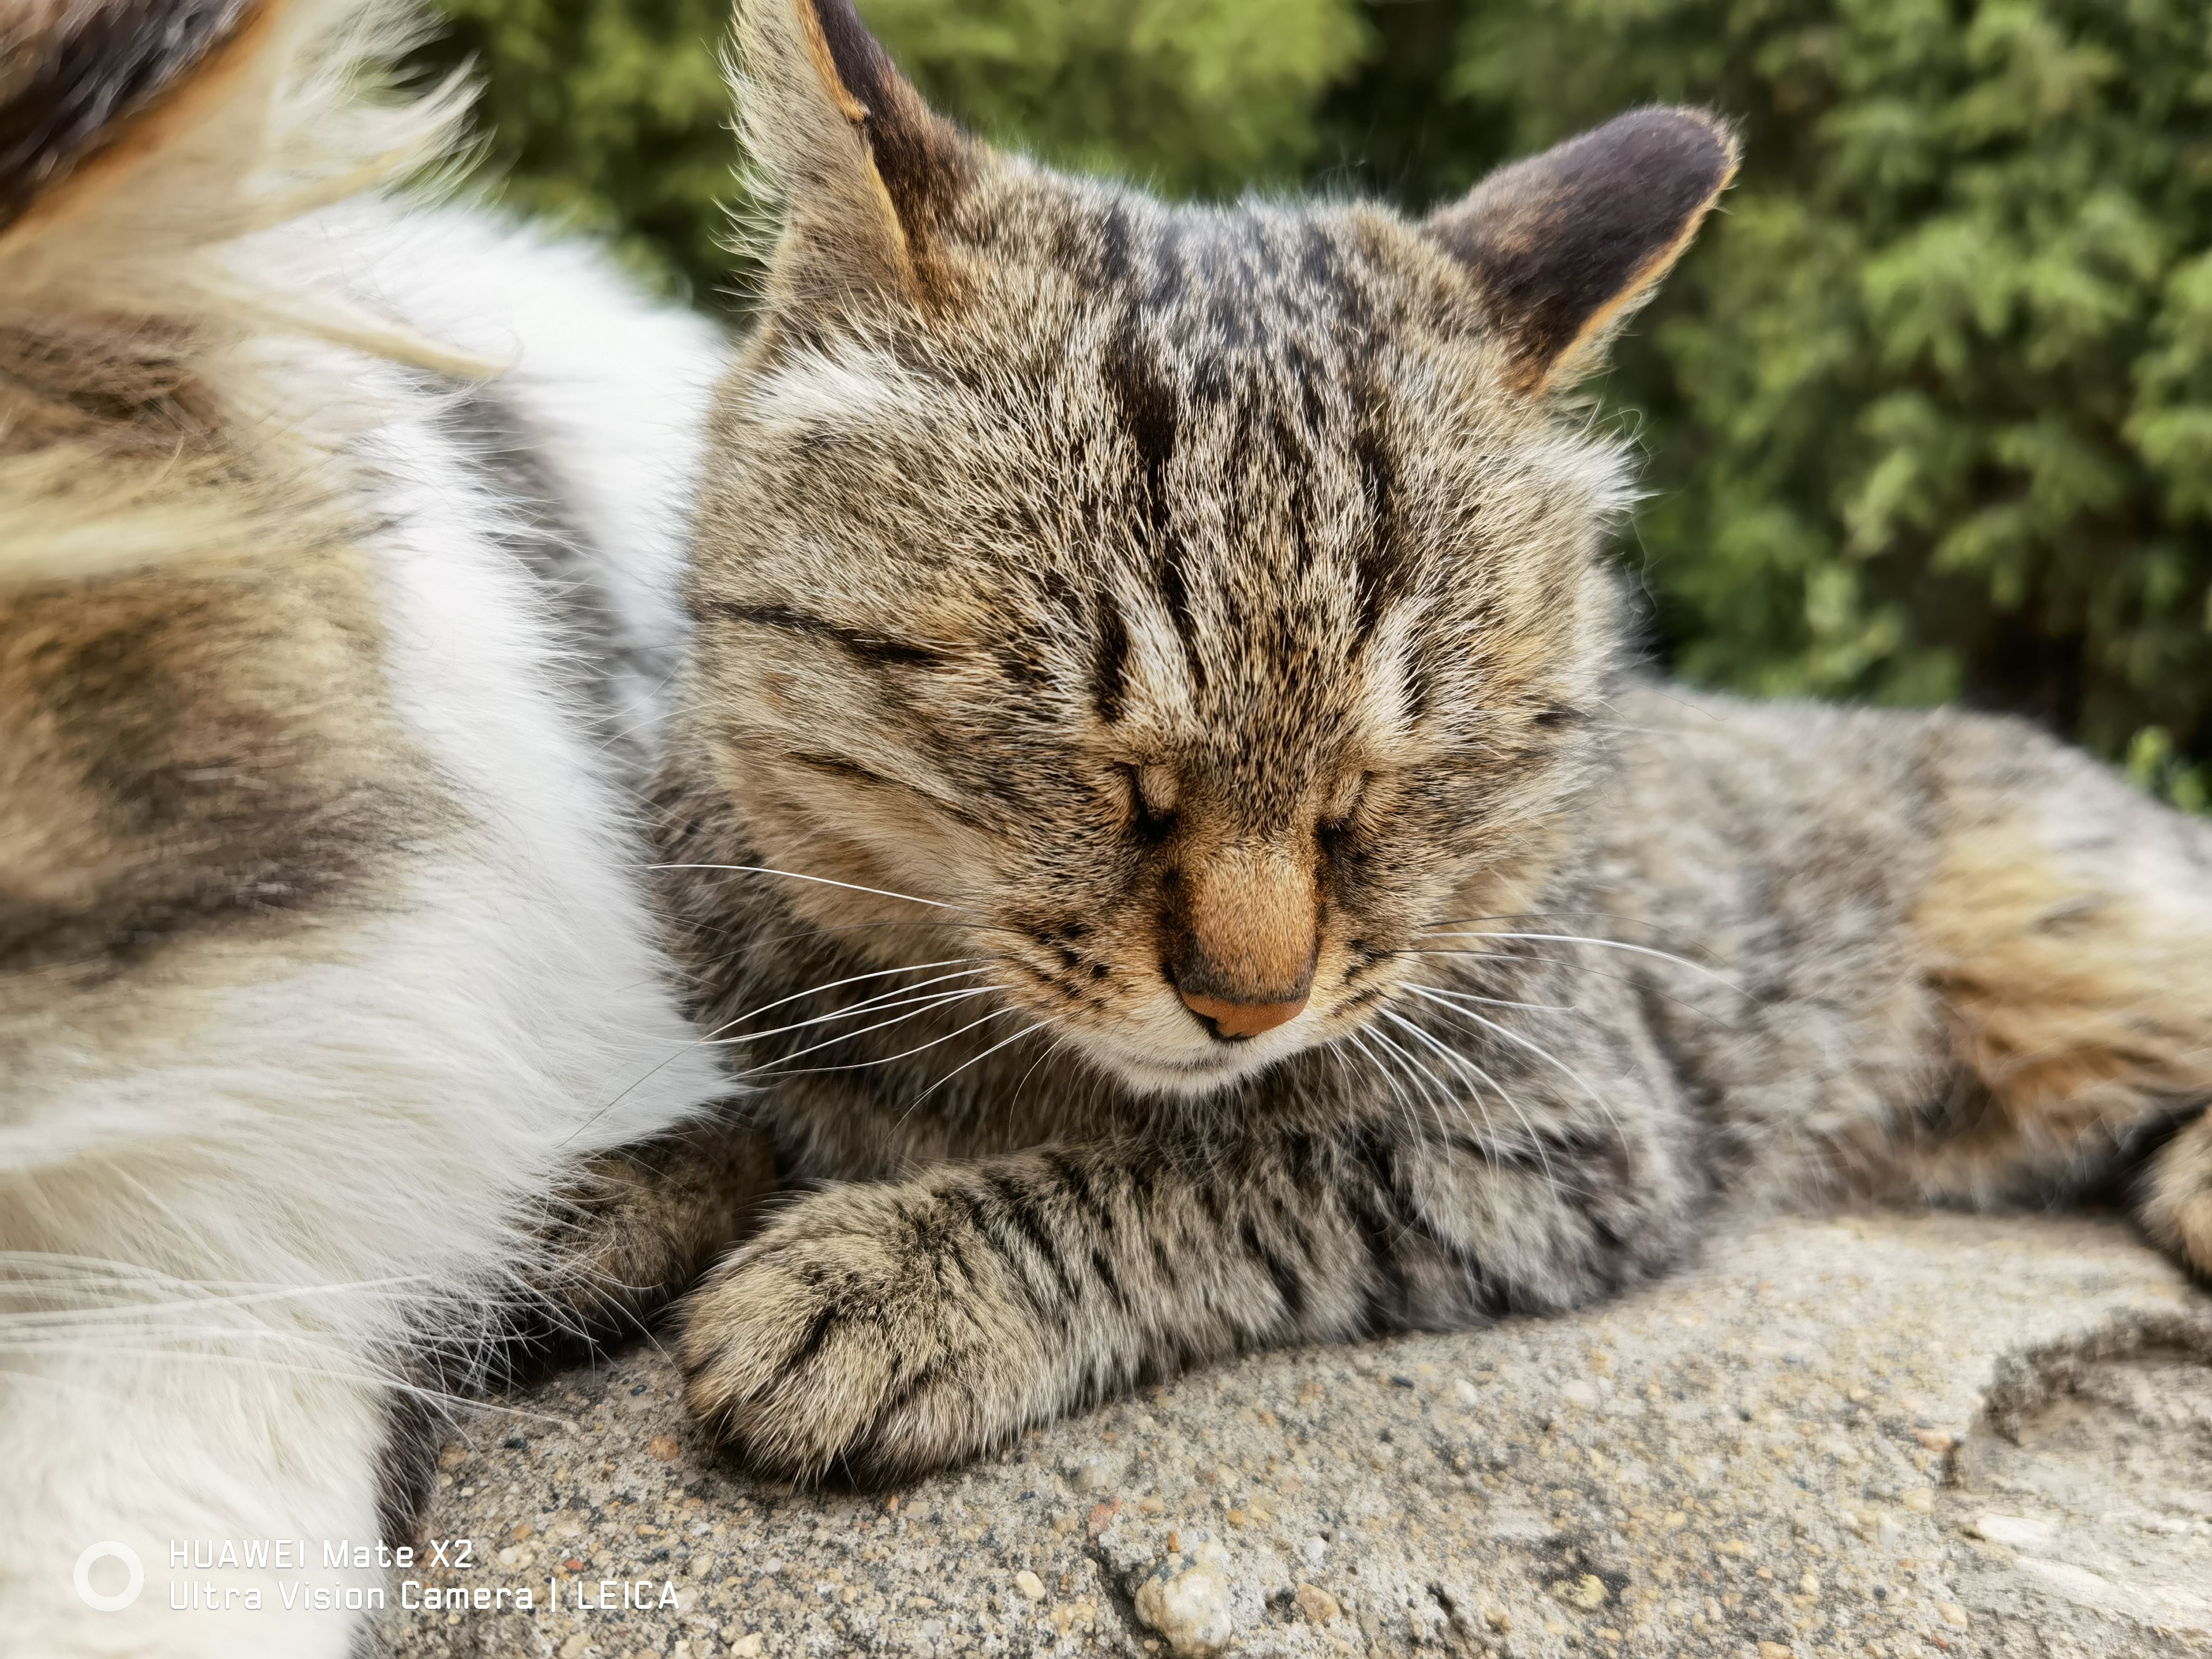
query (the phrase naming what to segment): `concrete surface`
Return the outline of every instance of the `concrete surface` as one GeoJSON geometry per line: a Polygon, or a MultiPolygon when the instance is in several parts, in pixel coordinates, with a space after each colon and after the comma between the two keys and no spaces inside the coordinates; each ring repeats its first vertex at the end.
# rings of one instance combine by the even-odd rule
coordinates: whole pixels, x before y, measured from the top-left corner
{"type": "Polygon", "coordinates": [[[1889,1216],[1737,1224],[1711,1241],[1698,1269],[1607,1307],[1480,1332],[1269,1354],[1215,1368],[1035,1434],[1008,1455],[878,1498],[794,1492],[753,1482],[713,1462],[686,1422],[666,1359],[645,1346],[475,1416],[445,1451],[429,1534],[473,1540],[469,1571],[398,1573],[383,1630],[391,1659],[919,1654],[1727,1655],[1737,1659],[1958,1655],[2201,1655],[2212,1650],[2212,1300],[2108,1218],[1889,1216]],[[418,1610],[404,1583],[533,1589],[532,1611],[418,1610]]]}

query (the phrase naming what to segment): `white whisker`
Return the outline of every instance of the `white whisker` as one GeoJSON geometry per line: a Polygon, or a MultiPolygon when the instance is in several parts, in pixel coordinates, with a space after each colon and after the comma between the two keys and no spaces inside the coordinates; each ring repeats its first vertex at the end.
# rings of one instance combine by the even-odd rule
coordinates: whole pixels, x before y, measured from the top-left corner
{"type": "Polygon", "coordinates": [[[1440,959],[1496,961],[1565,966],[1578,974],[1632,986],[1640,992],[1661,998],[1708,1024],[1719,1023],[1714,1014],[1682,997],[1630,975],[1595,969],[1574,959],[1521,953],[1491,952],[1445,950],[1407,950],[1389,953],[1397,956],[1440,959]]]}
{"type": "Polygon", "coordinates": [[[1542,1004],[1481,996],[1422,982],[1407,981],[1407,988],[1429,990],[1460,1000],[1486,1006],[1535,1011],[1565,1012],[1589,1018],[1583,1011],[1571,1005],[1542,1004]]]}
{"type": "Polygon", "coordinates": [[[1481,930],[1457,931],[1438,929],[1424,932],[1422,938],[1493,939],[1520,941],[1562,943],[1621,951],[1646,957],[1691,969],[1736,991],[1741,988],[1721,973],[1678,955],[1626,942],[1577,936],[1481,930]]]}
{"type": "MultiPolygon", "coordinates": [[[[1382,1078],[1408,1122],[1414,1126],[1418,1142],[1418,1119],[1413,1103],[1401,1087],[1395,1074],[1361,1039],[1361,1032],[1347,1031],[1344,1039],[1352,1043],[1367,1059],[1382,1078]]],[[[1376,1035],[1370,1026],[1365,1035],[1376,1035]]]]}
{"type": "MultiPolygon", "coordinates": [[[[1000,988],[994,985],[940,994],[925,1006],[883,1021],[812,1043],[781,1058],[744,1069],[738,1075],[749,1079],[778,1070],[792,1060],[823,1048],[849,1042],[869,1033],[908,1022],[936,1008],[963,999],[994,993],[1000,988]]],[[[904,1057],[901,1054],[848,1066],[803,1068],[809,1072],[858,1069],[904,1057]]],[[[1011,1010],[1000,1010],[984,1019],[1000,1017],[1011,1010]]],[[[935,1042],[907,1052],[915,1053],[935,1045],[935,1042]]],[[[940,1036],[936,1042],[950,1040],[940,1036]]],[[[972,1024],[961,1030],[975,1029],[972,1024]]]]}
{"type": "Polygon", "coordinates": [[[955,979],[973,977],[989,970],[979,968],[938,976],[913,986],[902,987],[848,1006],[776,1028],[705,1039],[707,1046],[738,1046],[828,1023],[902,1009],[925,1006],[997,990],[997,986],[972,987],[948,992],[926,993],[927,987],[955,979]]]}
{"type": "Polygon", "coordinates": [[[1051,1019],[1040,1021],[988,1048],[957,1066],[915,1098],[901,1115],[902,1123],[927,1098],[966,1069],[1017,1042],[1057,1023],[1051,1019]]]}
{"type": "Polygon", "coordinates": [[[814,875],[767,867],[709,864],[668,864],[648,866],[654,871],[690,870],[770,875],[842,889],[847,890],[911,902],[957,913],[972,914],[967,907],[885,890],[881,890],[814,875]]]}
{"type": "MultiPolygon", "coordinates": [[[[1018,1011],[1010,1007],[998,1010],[932,1041],[902,1052],[863,1061],[803,1068],[782,1073],[787,1076],[822,1074],[838,1072],[867,1069],[892,1063],[941,1045],[994,1020],[1007,1017],[1018,1011]]],[[[784,1061],[775,1061],[755,1069],[764,1072],[782,1065],[784,1061]]]]}
{"type": "Polygon", "coordinates": [[[996,958],[974,957],[942,960],[872,971],[811,987],[778,999],[736,1017],[709,1032],[708,1036],[717,1036],[732,1026],[805,998],[858,982],[905,973],[927,971],[932,969],[956,967],[972,963],[989,963],[996,958]]]}
{"type": "Polygon", "coordinates": [[[1495,1091],[1521,1124],[1543,1170],[1547,1185],[1554,1192],[1565,1190],[1551,1163],[1546,1144],[1526,1114],[1492,1075],[1468,1057],[1449,1048],[1413,1022],[1386,1008],[1383,1015],[1403,1025],[1438,1048],[1447,1058],[1495,1091]]]}
{"type": "Polygon", "coordinates": [[[1461,1018],[1472,1022],[1501,1037],[1534,1054],[1578,1084],[1618,1132],[1620,1127],[1617,1117],[1599,1091],[1576,1071],[1541,1045],[1474,1012],[1444,1002],[1432,993],[1414,987],[1407,987],[1418,994],[1449,1009],[1461,1018]]]}

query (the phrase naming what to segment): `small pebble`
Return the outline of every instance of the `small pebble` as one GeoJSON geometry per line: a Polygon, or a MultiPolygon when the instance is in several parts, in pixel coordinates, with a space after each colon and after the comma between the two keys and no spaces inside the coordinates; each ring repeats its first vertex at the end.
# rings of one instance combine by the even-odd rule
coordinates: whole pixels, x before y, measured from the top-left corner
{"type": "Polygon", "coordinates": [[[1109,1489],[1116,1481],[1120,1471],[1102,1456],[1091,1456],[1081,1460],[1068,1472],[1071,1483],[1079,1492],[1094,1495],[1109,1489]]]}
{"type": "Polygon", "coordinates": [[[1013,1582],[1016,1588],[1027,1600],[1034,1601],[1042,1600],[1045,1593],[1043,1583],[1034,1571],[1024,1569],[1014,1574],[1013,1582]]]}
{"type": "Polygon", "coordinates": [[[1292,1598],[1297,1607],[1309,1621],[1316,1625],[1328,1625],[1340,1615],[1341,1608],[1335,1598],[1327,1591],[1310,1583],[1302,1583],[1297,1587],[1292,1598]]]}
{"type": "Polygon", "coordinates": [[[1226,1650],[1235,1634],[1224,1555],[1218,1545],[1202,1534],[1195,1534],[1188,1552],[1177,1551],[1156,1565],[1136,1589],[1133,1602],[1139,1617],[1166,1639],[1172,1652],[1182,1659],[1208,1659],[1226,1650]]]}

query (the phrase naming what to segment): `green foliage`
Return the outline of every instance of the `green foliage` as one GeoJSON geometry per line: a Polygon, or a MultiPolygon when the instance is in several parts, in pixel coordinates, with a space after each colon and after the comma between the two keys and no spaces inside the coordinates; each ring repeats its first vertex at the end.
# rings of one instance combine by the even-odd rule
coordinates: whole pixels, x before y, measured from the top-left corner
{"type": "MultiPolygon", "coordinates": [[[[2212,793],[2212,5],[2180,0],[861,0],[869,21],[932,100],[986,134],[1070,166],[1115,172],[1170,192],[1217,196],[1304,177],[1325,190],[1379,191],[1416,210],[1465,188],[1497,161],[1654,99],[1711,102],[1741,123],[1744,179],[1667,291],[1625,340],[1601,398],[1643,435],[1654,490],[1636,527],[1667,653],[1690,677],[1756,691],[1923,702],[1951,696],[2039,714],[2185,802],[2212,793]]],[[[641,262],[686,277],[703,298],[730,279],[720,239],[732,159],[715,60],[727,0],[443,0],[456,33],[425,53],[427,67],[475,54],[489,71],[489,146],[512,200],[617,232],[641,262]]]]}
{"type": "Polygon", "coordinates": [[[1676,664],[1690,676],[1753,690],[1920,702],[1952,696],[2040,714],[2177,798],[2202,799],[2212,743],[2212,13],[2200,0],[1492,0],[1466,27],[1457,90],[1511,117],[1521,144],[1537,145],[1632,103],[1667,98],[1715,103],[1743,123],[1747,168],[1723,216],[1622,354],[1609,396],[1646,412],[1657,488],[1639,528],[1676,664]]]}
{"type": "MultiPolygon", "coordinates": [[[[1251,185],[1296,185],[1318,145],[1312,109],[1368,50],[1368,30],[1347,0],[864,0],[864,16],[927,97],[988,137],[1078,169],[1115,172],[1173,195],[1234,195],[1251,185]]],[[[728,0],[441,0],[452,29],[420,55],[425,72],[474,62],[488,82],[483,116],[494,179],[519,209],[617,234],[638,264],[677,273],[705,298],[726,291],[732,276],[721,216],[734,192],[726,98],[716,65],[730,13],[728,0]]]]}
{"type": "Polygon", "coordinates": [[[719,205],[731,197],[733,143],[717,52],[728,14],[728,0],[439,0],[450,28],[418,53],[418,67],[427,75],[471,64],[484,83],[478,124],[488,155],[483,177],[520,211],[613,235],[632,264],[709,297],[727,284],[730,259],[720,247],[725,228],[719,205]]]}
{"type": "Polygon", "coordinates": [[[1316,145],[1311,112],[1320,95],[1359,61],[1368,37],[1355,9],[1340,0],[866,0],[864,15],[926,95],[986,136],[1076,169],[1115,173],[1172,195],[1235,196],[1249,185],[1296,183],[1316,145]]]}

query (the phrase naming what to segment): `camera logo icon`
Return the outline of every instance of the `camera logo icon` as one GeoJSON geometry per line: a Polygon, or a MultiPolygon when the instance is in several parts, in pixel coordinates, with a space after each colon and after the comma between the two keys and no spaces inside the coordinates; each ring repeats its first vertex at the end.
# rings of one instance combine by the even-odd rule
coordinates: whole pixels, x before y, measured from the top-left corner
{"type": "Polygon", "coordinates": [[[79,1554],[72,1575],[75,1589],[83,1603],[98,1611],[110,1613],[124,1610],[136,1601],[143,1587],[144,1571],[141,1557],[127,1545],[112,1540],[94,1543],[79,1554]],[[124,1587],[118,1592],[106,1595],[94,1589],[91,1576],[94,1566],[109,1559],[121,1562],[127,1575],[124,1587]]]}

